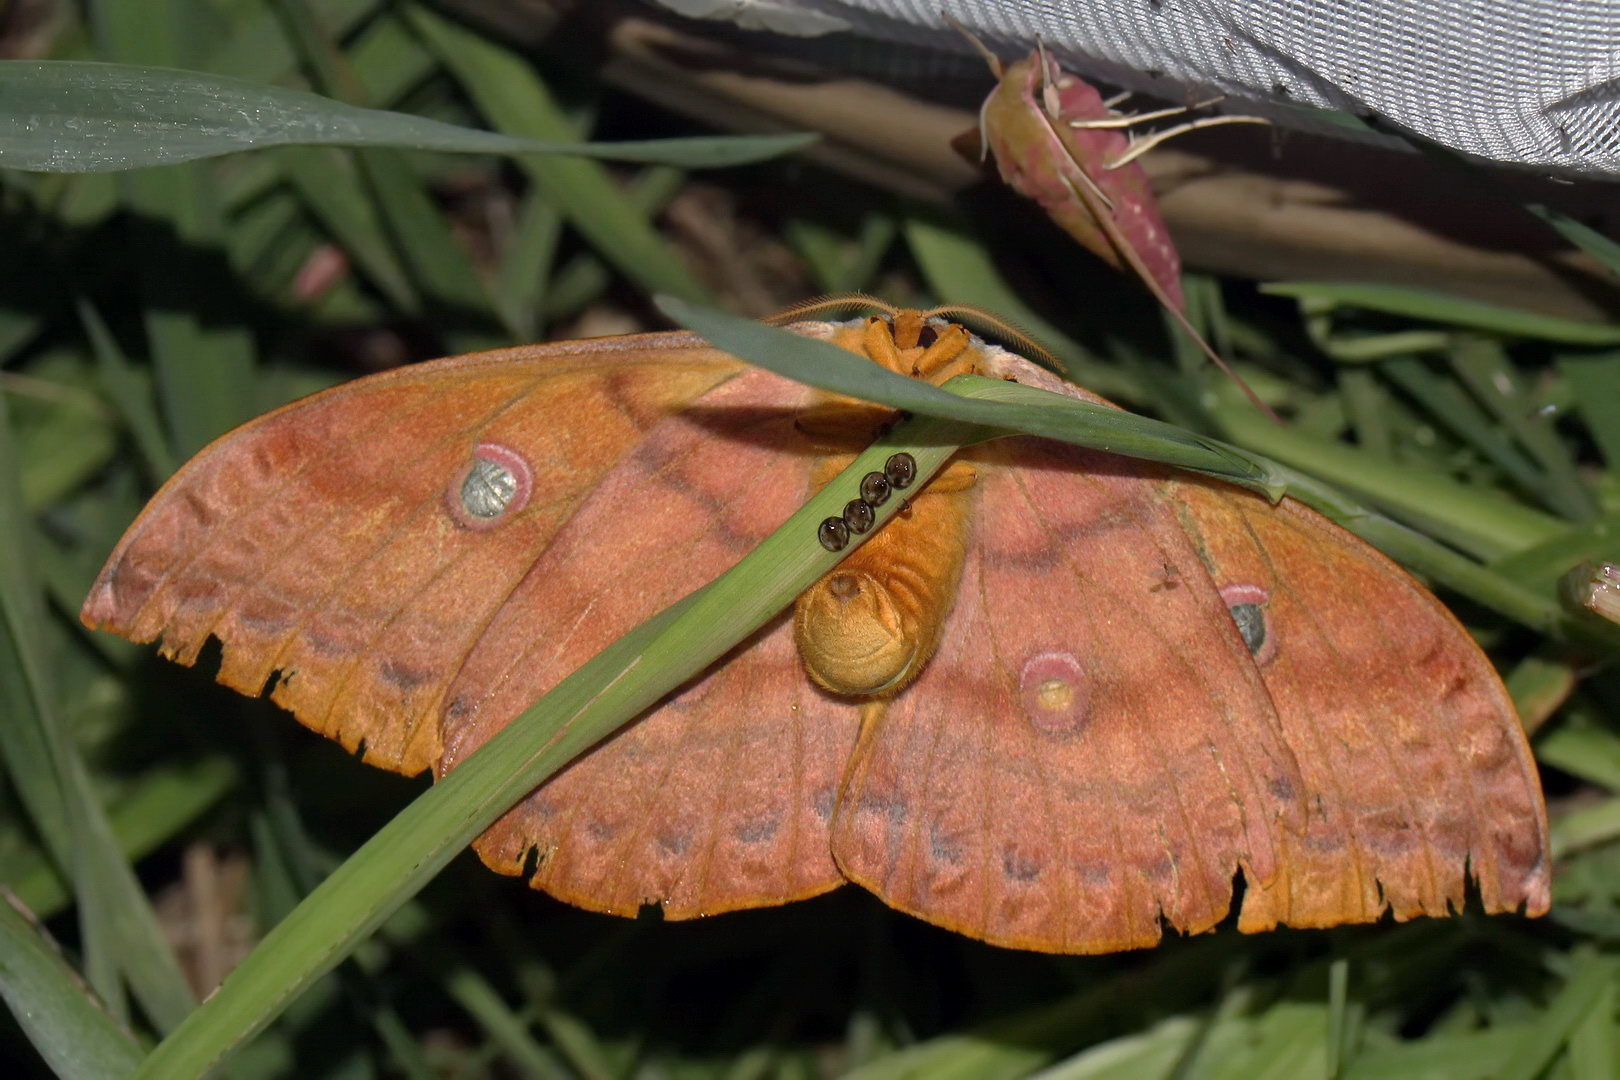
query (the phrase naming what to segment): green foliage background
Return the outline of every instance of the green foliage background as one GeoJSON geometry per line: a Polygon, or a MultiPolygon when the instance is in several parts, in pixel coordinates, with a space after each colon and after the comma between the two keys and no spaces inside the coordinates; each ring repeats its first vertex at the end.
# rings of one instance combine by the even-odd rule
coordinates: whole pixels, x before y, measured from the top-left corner
{"type": "MultiPolygon", "coordinates": [[[[1048,342],[1078,381],[1133,407],[1267,455],[1332,486],[1328,495],[1438,584],[1505,672],[1546,766],[1558,864],[1553,917],[1538,922],[1466,912],[1450,920],[1244,937],[1231,930],[1121,957],[1057,958],[996,950],[916,923],[853,889],[790,907],[673,926],[578,913],[457,857],[420,893],[361,858],[347,865],[393,912],[338,968],[295,997],[266,977],[221,998],[241,1031],[269,1025],[223,1066],[231,1077],[1131,1077],[1600,1078],[1620,1074],[1615,998],[1620,967],[1620,687],[1608,663],[1616,638],[1560,601],[1560,579],[1582,561],[1620,560],[1620,325],[1572,324],[1424,293],[1361,285],[1253,285],[1189,276],[1193,314],[1288,423],[1264,423],[1173,334],[1137,287],[1111,276],[1011,198],[982,192],[949,209],[905,204],[785,158],[712,172],[515,153],[487,142],[445,155],[395,132],[380,145],[283,147],[128,172],[0,172],[0,757],[0,878],[27,911],[0,906],[0,989],[14,1017],[0,1028],[0,1057],[22,1075],[165,1076],[215,1020],[193,1012],[196,997],[370,837],[401,816],[423,785],[364,769],[263,702],[242,699],[75,620],[87,583],[152,488],[206,441],[269,407],[385,363],[556,336],[663,325],[653,293],[759,312],[813,293],[865,288],[897,303],[973,302],[1001,312],[1048,342]],[[1405,535],[1359,507],[1363,503],[1421,533],[1405,535]]],[[[418,3],[371,0],[90,0],[51,35],[50,58],[187,68],[535,141],[709,135],[593,81],[584,29],[566,25],[536,53],[522,53],[418,3]]],[[[72,98],[30,135],[44,73],[0,63],[0,158],[46,136],[73,150],[96,102],[72,98]]],[[[687,147],[684,165],[760,152],[687,147]]],[[[154,128],[126,148],[173,147],[180,135],[154,128]]]]}

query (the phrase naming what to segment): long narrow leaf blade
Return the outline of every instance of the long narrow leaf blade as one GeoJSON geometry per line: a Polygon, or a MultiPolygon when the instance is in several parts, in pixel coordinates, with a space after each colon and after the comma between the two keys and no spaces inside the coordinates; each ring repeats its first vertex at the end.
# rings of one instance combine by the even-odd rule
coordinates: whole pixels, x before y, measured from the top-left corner
{"type": "Polygon", "coordinates": [[[909,412],[951,419],[986,428],[1041,435],[1085,446],[1195,469],[1262,490],[1272,489],[1265,469],[1185,430],[1130,413],[998,380],[959,377],[965,382],[988,382],[967,397],[889,371],[832,344],[799,336],[780,328],[690,304],[672,297],[660,297],[657,304],[672,318],[724,350],[777,373],[824,390],[889,405],[909,412]]]}
{"type": "MultiPolygon", "coordinates": [[[[671,293],[693,300],[706,299],[706,291],[606,169],[590,161],[552,160],[531,157],[523,163],[531,178],[600,255],[648,291],[671,293]]],[[[573,127],[546,85],[528,63],[514,53],[417,4],[406,8],[411,26],[443,62],[491,125],[515,138],[567,139],[574,135],[573,127]]]]}
{"type": "MultiPolygon", "coordinates": [[[[1310,477],[1161,422],[1009,382],[961,375],[943,389],[894,374],[834,346],[766,325],[663,297],[657,302],[668,315],[725,350],[785,376],[828,391],[882,403],[911,412],[960,420],[997,434],[1019,431],[1195,470],[1245,486],[1274,498],[1289,493],[1411,567],[1531,627],[1546,628],[1559,621],[1559,608],[1551,598],[1529,590],[1419,534],[1381,516],[1310,477]]],[[[1255,417],[1253,426],[1271,435],[1290,431],[1255,417]]],[[[1551,521],[1537,514],[1528,522],[1551,521]]],[[[1354,450],[1321,444],[1353,455],[1354,450]]]]}
{"type": "Polygon", "coordinates": [[[0,993],[36,1050],[56,1075],[73,1080],[122,1080],[135,1071],[143,1053],[133,1036],[104,1011],[72,968],[36,927],[5,897],[0,897],[0,993]]]}
{"type": "MultiPolygon", "coordinates": [[[[940,469],[971,429],[922,416],[893,429],[725,575],[645,622],[576,671],[384,827],[276,926],[203,1005],[146,1059],[138,1076],[147,1080],[195,1078],[268,1024],[300,993],[335,966],[506,809],[573,758],[699,672],[772,617],[845,555],[829,553],[815,539],[819,521],[838,513],[858,489],[860,478],[902,449],[917,459],[919,483],[940,469]]],[[[900,511],[902,500],[881,508],[880,521],[900,511]]]]}
{"type": "Polygon", "coordinates": [[[401,113],[361,108],[303,91],[180,69],[74,61],[11,61],[0,63],[0,167],[34,171],[67,172],[114,171],[180,162],[281,145],[376,146],[468,153],[561,154],[640,162],[661,162],[691,167],[735,165],[780,155],[804,147],[814,136],[701,137],[602,144],[574,144],[510,137],[401,113]]]}
{"type": "Polygon", "coordinates": [[[1282,282],[1263,285],[1261,291],[1268,294],[1312,299],[1494,333],[1569,344],[1604,345],[1620,342],[1620,327],[1608,324],[1583,322],[1539,314],[1421,289],[1355,282],[1282,282]]]}
{"type": "Polygon", "coordinates": [[[174,1027],[192,1006],[191,992],[145,895],[118,846],[80,754],[66,732],[39,647],[44,609],[28,556],[29,532],[14,472],[15,455],[5,403],[0,400],[0,550],[8,554],[0,563],[0,712],[7,720],[6,738],[0,741],[0,755],[17,791],[58,867],[73,880],[83,912],[89,913],[150,1017],[163,1029],[174,1027]]]}

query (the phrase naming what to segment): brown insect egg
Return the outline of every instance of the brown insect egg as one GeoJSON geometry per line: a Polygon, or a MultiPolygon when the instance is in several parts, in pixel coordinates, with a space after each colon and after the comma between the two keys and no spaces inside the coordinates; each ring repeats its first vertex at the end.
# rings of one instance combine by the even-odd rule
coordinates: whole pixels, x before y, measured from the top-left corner
{"type": "Polygon", "coordinates": [[[908,453],[899,453],[890,457],[885,464],[884,474],[891,487],[897,490],[908,488],[915,480],[917,471],[916,460],[908,453]]]}
{"type": "Polygon", "coordinates": [[[871,505],[860,499],[855,499],[846,504],[843,515],[843,520],[850,532],[857,534],[865,534],[872,528],[875,522],[875,513],[871,505]]]}
{"type": "Polygon", "coordinates": [[[845,520],[841,518],[830,517],[823,520],[818,529],[818,538],[823,547],[834,552],[843,550],[848,544],[850,539],[850,530],[845,520]]]}
{"type": "Polygon", "coordinates": [[[863,477],[860,486],[860,498],[874,508],[882,506],[889,498],[891,491],[891,485],[884,473],[874,471],[863,477]]]}

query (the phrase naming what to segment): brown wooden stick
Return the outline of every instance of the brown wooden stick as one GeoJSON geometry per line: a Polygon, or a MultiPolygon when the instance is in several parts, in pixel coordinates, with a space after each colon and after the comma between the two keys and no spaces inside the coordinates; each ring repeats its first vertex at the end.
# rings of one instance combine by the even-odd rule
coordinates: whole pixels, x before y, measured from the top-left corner
{"type": "MultiPolygon", "coordinates": [[[[1144,160],[1185,261],[1196,268],[1263,279],[1361,280],[1424,287],[1567,317],[1600,318],[1620,304],[1620,289],[1602,269],[1502,197],[1459,189],[1440,169],[1416,155],[1292,132],[1272,138],[1234,127],[1195,134],[1174,149],[1161,149],[1144,160]]],[[[825,138],[809,155],[829,168],[909,197],[943,203],[980,176],[950,148],[950,139],[977,123],[973,112],[919,99],[885,85],[754,52],[628,13],[606,26],[608,81],[718,127],[741,131],[816,130],[825,138]]],[[[1596,183],[1570,186],[1527,175],[1510,175],[1510,184],[1583,217],[1600,213],[1613,188],[1596,183]]]]}

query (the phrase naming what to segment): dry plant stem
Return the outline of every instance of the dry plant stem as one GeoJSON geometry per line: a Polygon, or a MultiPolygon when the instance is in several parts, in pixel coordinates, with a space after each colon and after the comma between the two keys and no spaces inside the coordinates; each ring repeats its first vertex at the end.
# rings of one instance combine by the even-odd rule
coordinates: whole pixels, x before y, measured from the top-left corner
{"type": "MultiPolygon", "coordinates": [[[[1267,280],[1367,280],[1422,287],[1442,278],[1453,293],[1567,317],[1603,320],[1620,300],[1620,292],[1594,260],[1563,247],[1549,247],[1546,231],[1476,193],[1458,192],[1433,165],[1415,156],[1361,147],[1294,131],[1284,136],[1280,153],[1218,129],[1199,136],[1200,152],[1169,146],[1143,160],[1186,262],[1201,269],[1267,280]],[[1371,173],[1381,178],[1375,192],[1360,181],[1371,173]]],[[[974,114],[802,61],[773,60],[761,47],[742,48],[636,16],[627,5],[606,29],[611,57],[603,72],[610,83],[726,129],[754,131],[816,130],[825,136],[807,155],[827,167],[911,198],[943,203],[981,176],[951,149],[950,140],[976,122],[974,114]]],[[[1607,192],[1560,189],[1545,194],[1580,212],[1602,213],[1607,192]]]]}

